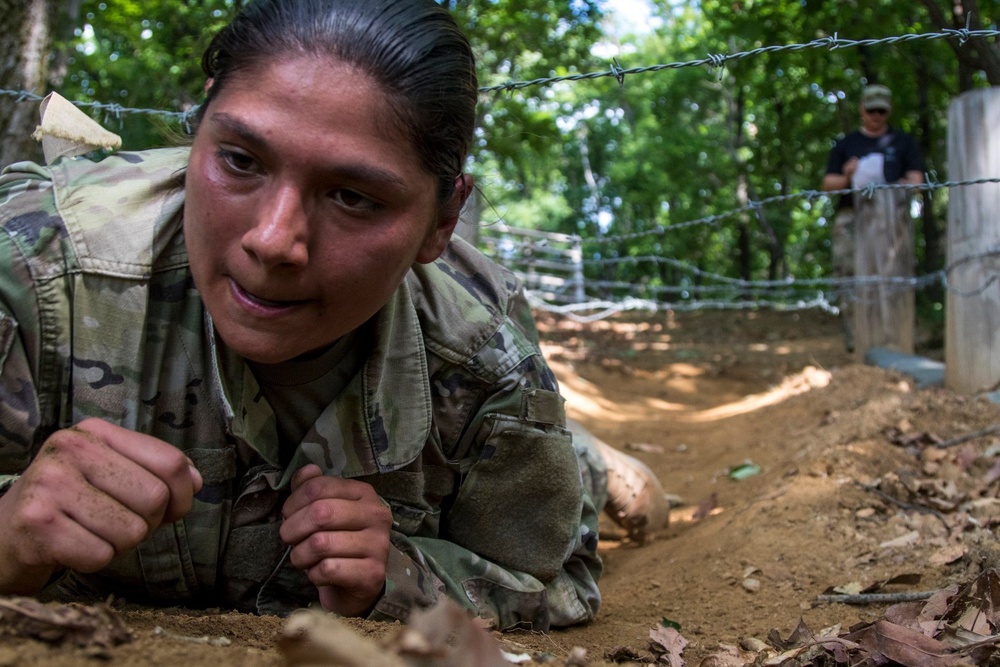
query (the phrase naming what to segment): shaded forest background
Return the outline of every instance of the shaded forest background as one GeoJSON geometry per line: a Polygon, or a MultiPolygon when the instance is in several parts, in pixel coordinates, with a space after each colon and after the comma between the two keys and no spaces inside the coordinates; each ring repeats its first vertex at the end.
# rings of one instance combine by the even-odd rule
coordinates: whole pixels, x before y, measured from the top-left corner
{"type": "MultiPolygon", "coordinates": [[[[504,225],[581,235],[587,259],[651,256],[678,259],[685,265],[624,263],[587,269],[614,280],[670,285],[698,282],[700,270],[747,280],[828,277],[831,204],[826,198],[796,198],[736,214],[717,224],[684,226],[679,224],[766,198],[818,189],[833,140],[858,126],[857,97],[865,83],[886,83],[895,94],[893,125],[916,136],[934,180],[947,180],[947,110],[952,98],[974,87],[1000,85],[1000,47],[995,37],[964,39],[958,34],[949,38],[830,49],[785,50],[729,61],[722,67],[688,67],[627,75],[620,83],[614,75],[483,93],[478,138],[470,164],[482,192],[472,212],[482,225],[504,225]]],[[[746,0],[652,0],[654,19],[641,34],[622,33],[610,19],[603,0],[445,0],[478,51],[481,86],[698,59],[773,45],[803,44],[824,37],[861,40],[920,34],[950,29],[995,29],[1000,2],[989,0],[746,0]]],[[[167,111],[188,111],[203,98],[199,57],[212,34],[240,8],[236,0],[0,0],[0,90],[0,165],[41,155],[30,135],[37,121],[37,103],[20,99],[17,90],[43,95],[54,89],[70,100],[167,111]]],[[[132,150],[172,143],[183,126],[168,115],[122,112],[94,109],[94,118],[123,137],[124,148],[132,150]]],[[[923,193],[916,224],[918,276],[941,269],[947,190],[923,193]]],[[[922,318],[943,318],[941,287],[933,286],[917,296],[922,318]]]]}

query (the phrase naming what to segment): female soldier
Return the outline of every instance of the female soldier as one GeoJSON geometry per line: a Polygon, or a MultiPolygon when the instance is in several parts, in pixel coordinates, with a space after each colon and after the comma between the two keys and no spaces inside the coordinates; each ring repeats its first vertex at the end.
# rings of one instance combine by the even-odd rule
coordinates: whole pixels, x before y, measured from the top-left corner
{"type": "Polygon", "coordinates": [[[150,602],[223,606],[262,613],[282,613],[315,602],[336,613],[398,620],[444,593],[504,629],[526,623],[538,630],[590,620],[599,608],[596,509],[582,481],[554,377],[540,354],[530,312],[513,277],[450,235],[473,180],[462,171],[473,133],[477,85],[470,47],[447,12],[430,0],[258,0],[215,37],[203,58],[207,93],[191,148],[122,153],[101,161],[65,160],[46,168],[21,162],[0,179],[0,558],[0,593],[113,593],[150,602]]]}

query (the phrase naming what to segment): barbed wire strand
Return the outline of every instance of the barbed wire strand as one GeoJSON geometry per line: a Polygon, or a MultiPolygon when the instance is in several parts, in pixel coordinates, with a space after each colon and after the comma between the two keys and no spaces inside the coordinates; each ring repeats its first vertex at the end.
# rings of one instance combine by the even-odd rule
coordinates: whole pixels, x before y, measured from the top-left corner
{"type": "MultiPolygon", "coordinates": [[[[548,86],[556,83],[589,80],[611,76],[623,87],[626,75],[640,74],[708,65],[712,69],[724,67],[726,63],[770,53],[792,52],[824,48],[832,50],[945,39],[956,39],[963,44],[970,40],[1000,37],[1000,30],[989,29],[971,30],[967,28],[957,29],[945,28],[934,32],[908,34],[856,40],[840,37],[838,33],[803,43],[761,46],[750,50],[719,54],[710,54],[704,58],[627,68],[622,68],[617,58],[613,58],[609,69],[597,71],[506,82],[490,86],[480,86],[479,93],[508,92],[535,86],[548,86]]],[[[72,101],[79,107],[105,111],[117,117],[130,114],[151,115],[161,115],[177,119],[186,125],[197,110],[197,106],[186,111],[173,111],[145,108],[132,108],[113,103],[88,102],[72,101]]],[[[29,91],[5,89],[0,88],[0,95],[16,97],[17,101],[42,101],[42,96],[29,91]]]]}
{"type": "Polygon", "coordinates": [[[995,37],[1000,36],[1000,31],[991,29],[975,30],[946,28],[935,32],[909,34],[880,38],[853,40],[840,37],[836,34],[803,43],[764,46],[749,50],[723,54],[711,54],[704,58],[629,68],[621,68],[616,59],[608,70],[538,78],[522,81],[508,81],[497,85],[481,87],[480,92],[484,93],[512,91],[534,86],[545,86],[563,82],[589,80],[605,77],[613,77],[623,86],[624,76],[674,69],[703,66],[707,65],[714,69],[723,67],[726,63],[764,54],[820,48],[837,49],[885,45],[926,40],[957,39],[963,43],[969,40],[995,37]]]}

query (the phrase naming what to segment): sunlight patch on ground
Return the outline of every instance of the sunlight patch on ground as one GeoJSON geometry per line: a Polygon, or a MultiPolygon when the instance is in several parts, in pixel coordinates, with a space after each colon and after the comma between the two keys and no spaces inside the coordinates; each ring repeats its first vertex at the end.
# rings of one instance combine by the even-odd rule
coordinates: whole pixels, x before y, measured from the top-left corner
{"type": "Polygon", "coordinates": [[[648,398],[643,401],[643,406],[631,409],[602,397],[598,388],[588,381],[576,376],[572,377],[560,376],[560,392],[566,400],[568,407],[574,412],[584,416],[622,423],[647,418],[649,408],[664,411],[679,411],[689,409],[686,405],[674,403],[654,398],[648,398]]]}
{"type": "Polygon", "coordinates": [[[705,375],[706,371],[702,368],[694,365],[682,362],[678,362],[669,365],[669,369],[672,374],[687,377],[699,377],[705,375]]]}
{"type": "Polygon", "coordinates": [[[682,404],[674,403],[660,399],[654,398],[650,398],[645,401],[649,407],[659,410],[670,410],[674,411],[687,409],[688,406],[682,404]]]}
{"type": "Polygon", "coordinates": [[[750,395],[737,401],[698,412],[682,418],[686,421],[700,423],[719,420],[751,412],[759,409],[777,404],[791,397],[819,388],[828,386],[832,375],[827,371],[810,366],[795,374],[789,376],[778,386],[766,392],[750,395]]]}
{"type": "Polygon", "coordinates": [[[674,526],[684,523],[692,523],[702,520],[708,516],[715,516],[725,511],[724,507],[714,507],[706,513],[702,513],[700,507],[696,506],[686,506],[673,509],[670,514],[670,524],[674,526]]]}

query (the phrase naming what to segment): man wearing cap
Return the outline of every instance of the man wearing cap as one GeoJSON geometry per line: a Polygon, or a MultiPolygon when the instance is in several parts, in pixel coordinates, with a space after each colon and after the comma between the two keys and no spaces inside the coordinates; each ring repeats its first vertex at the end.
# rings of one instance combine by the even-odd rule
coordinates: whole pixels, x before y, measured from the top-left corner
{"type": "MultiPolygon", "coordinates": [[[[860,106],[861,126],[837,141],[832,148],[822,186],[824,191],[866,187],[873,184],[888,183],[907,183],[917,185],[922,184],[924,166],[919,147],[913,137],[890,126],[888,121],[892,110],[891,90],[884,85],[869,85],[863,89],[860,106]]],[[[832,252],[833,274],[835,278],[852,277],[854,273],[855,218],[852,194],[840,195],[832,233],[832,252]]],[[[841,299],[840,308],[847,350],[853,351],[853,320],[849,305],[841,299]]]]}

